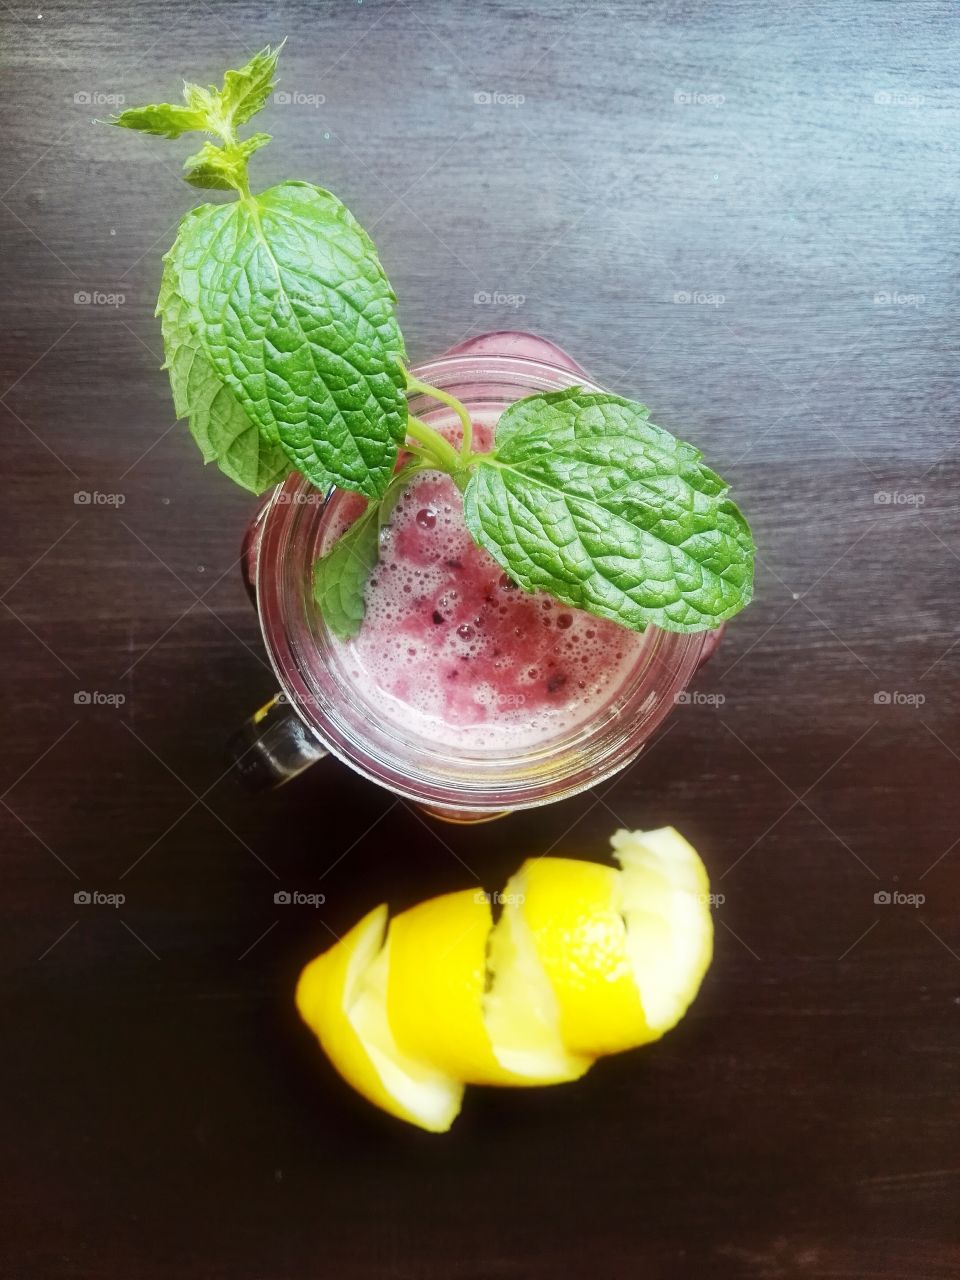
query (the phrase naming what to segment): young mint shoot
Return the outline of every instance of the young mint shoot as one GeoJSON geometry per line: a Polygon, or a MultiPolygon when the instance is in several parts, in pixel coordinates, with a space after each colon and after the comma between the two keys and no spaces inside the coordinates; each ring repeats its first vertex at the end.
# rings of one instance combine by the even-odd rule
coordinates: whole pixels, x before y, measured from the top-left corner
{"type": "Polygon", "coordinates": [[[188,184],[234,195],[227,203],[202,204],[185,215],[164,264],[158,307],[176,413],[186,420],[203,457],[253,493],[262,493],[296,470],[324,492],[334,487],[352,490],[368,499],[364,511],[314,567],[314,597],[329,628],[340,637],[354,636],[363,623],[365,587],[378,558],[380,539],[401,490],[418,471],[448,473],[462,494],[465,523],[472,537],[518,585],[640,632],[650,624],[675,632],[706,631],[742,610],[752,596],[754,548],[748,525],[698,451],[650,422],[646,407],[620,397],[576,388],[531,396],[508,407],[498,422],[492,451],[476,453],[468,410],[448,392],[421,382],[406,369],[406,351],[395,313],[396,299],[370,238],[336,196],[312,184],[290,180],[256,194],[250,188],[247,163],[271,135],[237,133],[270,101],[281,46],[265,48],[239,69],[226,72],[221,87],[184,83],[182,104],[161,103],[125,110],[111,124],[172,140],[192,132],[208,136],[183,165],[188,184]],[[407,395],[427,396],[452,410],[461,428],[458,446],[408,411],[407,395]]]}

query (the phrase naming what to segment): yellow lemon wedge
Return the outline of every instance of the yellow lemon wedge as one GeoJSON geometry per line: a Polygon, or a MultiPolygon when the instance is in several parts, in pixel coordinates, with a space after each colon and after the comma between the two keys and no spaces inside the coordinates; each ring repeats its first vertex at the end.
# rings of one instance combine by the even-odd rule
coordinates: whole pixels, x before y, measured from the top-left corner
{"type": "Polygon", "coordinates": [[[526,862],[507,887],[517,896],[520,912],[558,1004],[561,1037],[568,1051],[594,1057],[634,1047],[656,1038],[647,1021],[635,979],[627,937],[627,923],[621,911],[621,873],[612,867],[573,859],[546,857],[526,862]]]}
{"type": "Polygon", "coordinates": [[[657,1038],[677,1024],[695,997],[712,958],[713,932],[707,872],[696,850],[672,826],[648,832],[617,831],[611,839],[615,857],[621,866],[622,911],[627,922],[627,946],[636,983],[648,1021],[657,1038]]]}
{"type": "Polygon", "coordinates": [[[390,956],[388,947],[383,944],[388,909],[382,905],[373,910],[332,947],[305,967],[297,986],[296,1003],[301,1016],[316,1035],[329,1060],[344,1079],[373,1104],[399,1118],[433,1132],[446,1132],[460,1110],[464,1084],[403,1053],[393,1037],[386,1011],[390,956]]]}
{"type": "Polygon", "coordinates": [[[483,891],[466,890],[430,899],[392,918],[388,933],[390,957],[386,1007],[393,1033],[402,1051],[465,1083],[499,1085],[544,1085],[570,1080],[582,1075],[589,1062],[572,1061],[559,1044],[556,1025],[549,1010],[530,1015],[531,995],[525,975],[501,957],[490,965],[495,977],[492,995],[484,997],[488,971],[487,943],[493,923],[489,898],[483,891]]]}

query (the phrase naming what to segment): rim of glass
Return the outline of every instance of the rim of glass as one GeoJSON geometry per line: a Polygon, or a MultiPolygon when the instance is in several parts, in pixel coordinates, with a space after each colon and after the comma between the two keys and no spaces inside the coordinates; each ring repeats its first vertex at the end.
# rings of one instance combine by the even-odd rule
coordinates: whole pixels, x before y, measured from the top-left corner
{"type": "MultiPolygon", "coordinates": [[[[311,560],[326,501],[303,476],[295,472],[279,486],[264,509],[257,551],[257,604],[267,655],[284,695],[330,753],[362,775],[415,802],[471,813],[534,807],[572,796],[614,775],[632,761],[669,711],[698,666],[706,633],[680,634],[649,629],[653,637],[645,663],[622,693],[611,700],[593,720],[569,736],[499,757],[472,754],[404,740],[400,731],[373,722],[366,707],[346,694],[328,665],[309,661],[317,653],[313,612],[309,606],[311,560]]],[[[410,370],[420,380],[457,393],[470,407],[504,400],[504,386],[529,393],[580,385],[594,392],[603,389],[577,370],[521,356],[486,354],[442,356],[410,370]]],[[[427,396],[410,395],[411,411],[426,419],[445,417],[450,412],[427,396]]]]}

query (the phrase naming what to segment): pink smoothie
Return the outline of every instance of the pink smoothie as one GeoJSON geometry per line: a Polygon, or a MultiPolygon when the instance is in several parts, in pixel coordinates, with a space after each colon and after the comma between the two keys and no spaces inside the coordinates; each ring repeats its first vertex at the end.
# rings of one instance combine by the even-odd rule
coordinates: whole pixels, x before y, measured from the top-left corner
{"type": "MultiPolygon", "coordinates": [[[[618,694],[641,663],[650,638],[566,606],[543,594],[529,595],[516,587],[487,553],[476,546],[464,526],[460,494],[450,478],[429,471],[414,478],[399,500],[381,540],[380,562],[367,584],[365,620],[357,637],[345,642],[331,640],[334,654],[347,679],[380,717],[437,744],[484,751],[537,746],[572,734],[595,718],[618,694]]],[[[363,508],[363,501],[347,493],[335,496],[326,515],[322,547],[326,551],[363,508]]]]}

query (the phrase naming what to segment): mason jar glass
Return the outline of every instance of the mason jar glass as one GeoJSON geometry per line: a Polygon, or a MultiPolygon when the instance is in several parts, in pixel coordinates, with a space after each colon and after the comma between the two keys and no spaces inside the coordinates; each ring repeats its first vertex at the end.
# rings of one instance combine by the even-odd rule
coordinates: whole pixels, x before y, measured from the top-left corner
{"type": "MultiPolygon", "coordinates": [[[[265,646],[281,691],[235,736],[230,747],[242,778],[252,787],[279,785],[325,757],[332,757],[317,772],[317,787],[336,785],[332,772],[340,762],[390,791],[452,821],[481,821],[517,809],[539,806],[574,795],[622,770],[637,756],[717,642],[719,633],[681,635],[648,628],[626,679],[588,720],[570,732],[531,746],[477,749],[438,743],[380,713],[368,691],[353,687],[312,597],[312,567],[320,547],[330,494],[321,494],[295,472],[265,500],[247,532],[243,558],[244,574],[258,610],[265,646]]],[[[453,394],[480,420],[491,421],[512,401],[534,393],[578,385],[592,391],[602,390],[557,346],[527,333],[495,333],[473,339],[412,370],[415,378],[453,394]]],[[[411,395],[410,412],[443,432],[454,422],[450,409],[427,397],[411,395]]]]}

